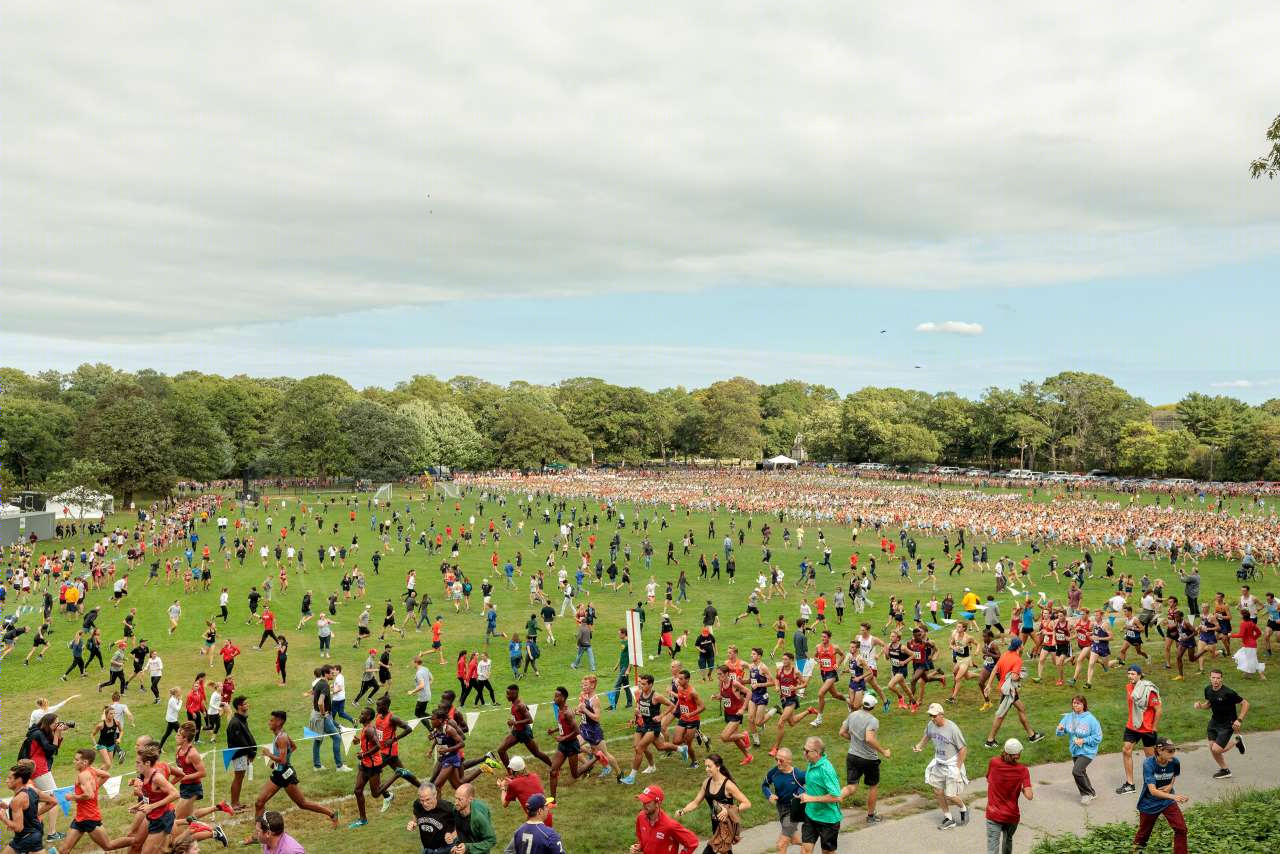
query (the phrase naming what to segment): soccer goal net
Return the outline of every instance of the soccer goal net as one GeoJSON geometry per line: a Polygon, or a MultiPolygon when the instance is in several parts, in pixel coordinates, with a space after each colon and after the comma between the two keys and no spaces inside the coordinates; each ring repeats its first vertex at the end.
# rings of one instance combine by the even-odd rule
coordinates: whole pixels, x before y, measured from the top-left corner
{"type": "Polygon", "coordinates": [[[456,483],[445,481],[436,481],[435,488],[439,494],[455,499],[460,497],[460,489],[456,483]]]}
{"type": "Polygon", "coordinates": [[[387,483],[380,486],[376,491],[374,495],[374,500],[380,503],[389,502],[393,499],[392,483],[387,483]]]}

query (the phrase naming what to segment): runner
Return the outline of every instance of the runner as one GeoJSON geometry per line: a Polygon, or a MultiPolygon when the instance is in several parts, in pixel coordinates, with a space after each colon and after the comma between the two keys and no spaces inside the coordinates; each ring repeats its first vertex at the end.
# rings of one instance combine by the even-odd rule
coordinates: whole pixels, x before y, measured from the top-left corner
{"type": "Polygon", "coordinates": [[[1223,683],[1223,672],[1216,668],[1210,671],[1209,684],[1204,690],[1204,700],[1195,702],[1195,708],[1202,710],[1207,709],[1212,712],[1207,728],[1207,735],[1211,754],[1219,769],[1213,775],[1213,780],[1231,779],[1232,774],[1225,761],[1224,754],[1232,745],[1242,754],[1246,751],[1240,731],[1250,708],[1249,702],[1223,683]]]}
{"type": "Polygon", "coordinates": [[[968,783],[965,765],[967,753],[967,744],[961,731],[955,723],[945,718],[945,709],[941,704],[933,703],[926,709],[930,719],[921,738],[912,748],[917,753],[922,751],[926,742],[933,741],[934,756],[925,769],[925,780],[934,790],[936,800],[943,817],[938,829],[945,830],[966,825],[970,815],[961,796],[968,783]],[[951,809],[953,805],[959,808],[959,820],[952,818],[951,809]]]}
{"type": "Polygon", "coordinates": [[[832,633],[825,629],[821,634],[821,639],[814,652],[821,681],[817,698],[818,712],[811,723],[811,727],[817,727],[822,723],[826,700],[828,695],[845,702],[846,698],[838,689],[839,671],[844,662],[844,654],[831,643],[832,633]]]}
{"type": "Polygon", "coordinates": [[[384,769],[392,771],[392,776],[380,790],[370,789],[372,793],[382,798],[380,812],[386,812],[390,805],[393,796],[390,790],[397,780],[404,779],[416,787],[421,785],[419,779],[404,767],[399,755],[398,742],[413,732],[408,724],[390,712],[391,699],[389,695],[384,694],[376,700],[376,714],[372,722],[379,734],[379,741],[382,751],[382,764],[384,769]]]}
{"type": "Polygon", "coordinates": [[[169,767],[168,772],[170,780],[178,784],[178,800],[175,816],[176,820],[189,817],[193,812],[197,802],[204,799],[204,791],[202,781],[206,775],[206,770],[202,759],[195,745],[197,734],[194,722],[187,721],[180,725],[176,734],[175,764],[169,767]]]}
{"type": "Polygon", "coordinates": [[[594,755],[580,770],[578,761],[581,751],[581,747],[579,739],[580,731],[575,719],[574,711],[569,708],[567,690],[563,687],[556,687],[553,701],[558,711],[556,726],[548,729],[547,734],[554,737],[557,743],[557,748],[550,767],[549,776],[550,800],[554,801],[557,793],[561,768],[565,761],[568,762],[572,779],[576,780],[588,774],[595,761],[594,755]]]}
{"type": "Polygon", "coordinates": [[[901,633],[896,630],[890,633],[890,640],[886,646],[886,656],[890,663],[891,677],[886,687],[886,704],[888,703],[887,693],[891,692],[898,697],[897,706],[901,709],[913,712],[919,707],[907,681],[908,664],[913,655],[901,642],[901,633]]]}
{"type": "Polygon", "coordinates": [[[509,762],[509,751],[517,744],[523,745],[532,755],[550,767],[553,760],[543,752],[536,743],[532,726],[533,717],[527,706],[519,697],[519,686],[512,684],[506,688],[506,699],[510,706],[510,718],[506,721],[510,731],[497,748],[497,753],[502,765],[506,766],[509,762]]]}
{"type": "Polygon", "coordinates": [[[366,783],[374,796],[379,796],[381,788],[381,780],[380,776],[383,766],[384,747],[381,733],[374,722],[374,711],[366,706],[359,714],[359,722],[357,768],[353,791],[359,816],[347,825],[348,829],[358,829],[368,824],[364,791],[366,783]]]}
{"type": "Polygon", "coordinates": [[[1179,805],[1187,802],[1188,796],[1173,793],[1174,782],[1180,773],[1180,762],[1174,757],[1175,747],[1169,739],[1161,739],[1156,743],[1154,755],[1146,759],[1143,765],[1143,789],[1137,804],[1139,823],[1133,841],[1133,850],[1138,851],[1144,850],[1157,820],[1163,815],[1173,831],[1173,854],[1188,854],[1187,826],[1179,805]]]}
{"type": "Polygon", "coordinates": [[[690,683],[691,673],[686,669],[682,669],[676,674],[675,709],[676,716],[671,741],[691,767],[697,767],[696,759],[693,754],[693,745],[696,737],[701,735],[701,715],[706,705],[690,683]]]}
{"type": "Polygon", "coordinates": [[[64,844],[57,849],[61,854],[69,854],[75,847],[82,836],[87,836],[105,852],[129,847],[134,840],[128,836],[112,840],[102,827],[102,819],[98,796],[100,787],[110,776],[109,772],[93,767],[94,751],[88,748],[79,748],[73,758],[76,776],[73,792],[66,796],[75,806],[75,817],[71,823],[64,844]]]}
{"type": "Polygon", "coordinates": [[[3,854],[36,854],[44,849],[44,828],[39,816],[57,806],[57,799],[50,793],[39,791],[30,783],[36,767],[31,760],[22,759],[9,769],[7,781],[8,788],[14,793],[0,819],[16,835],[3,849],[3,854]]]}
{"type": "Polygon", "coordinates": [[[141,799],[138,804],[130,808],[131,812],[144,813],[147,821],[145,840],[141,847],[142,854],[155,854],[162,849],[173,829],[175,817],[173,804],[179,797],[179,793],[168,778],[171,769],[159,762],[160,753],[158,745],[147,744],[137,750],[136,769],[141,782],[137,790],[141,799]]]}
{"type": "Polygon", "coordinates": [[[602,778],[612,775],[620,779],[622,775],[620,763],[608,750],[601,725],[601,705],[597,690],[597,677],[592,673],[583,678],[575,714],[580,719],[579,734],[583,743],[592,753],[596,762],[604,766],[598,776],[602,778]]]}
{"type": "Polygon", "coordinates": [[[635,700],[635,733],[633,737],[633,761],[630,773],[621,779],[620,784],[633,785],[643,762],[647,761],[644,773],[652,773],[656,770],[650,750],[654,746],[662,750],[675,750],[674,746],[662,739],[660,718],[663,713],[662,707],[674,705],[670,699],[654,690],[654,677],[650,674],[643,674],[639,677],[635,700]]]}
{"type": "Polygon", "coordinates": [[[750,691],[746,719],[753,745],[760,746],[759,729],[769,717],[776,713],[776,709],[769,704],[768,687],[775,684],[769,668],[763,661],[763,648],[753,646],[747,677],[747,686],[750,691]]]}
{"type": "Polygon", "coordinates": [[[1116,791],[1117,795],[1136,792],[1133,774],[1133,750],[1135,744],[1142,743],[1145,756],[1153,757],[1158,737],[1158,727],[1163,709],[1159,692],[1155,685],[1143,677],[1143,670],[1140,665],[1134,664],[1128,667],[1126,673],[1128,681],[1126,688],[1128,713],[1123,738],[1123,758],[1125,781],[1116,791]]]}
{"type": "Polygon", "coordinates": [[[749,751],[750,737],[740,731],[744,718],[744,711],[749,693],[733,670],[727,663],[718,667],[719,681],[719,696],[725,720],[725,726],[719,736],[720,741],[735,744],[743,754],[744,757],[739,764],[744,766],[753,762],[753,757],[749,751]]]}
{"type": "Polygon", "coordinates": [[[946,677],[935,665],[937,647],[921,627],[917,626],[912,629],[912,639],[906,644],[912,660],[912,672],[910,689],[914,696],[914,703],[916,707],[925,701],[925,690],[929,682],[938,682],[945,689],[946,677]]]}
{"type": "Polygon", "coordinates": [[[984,745],[989,749],[994,749],[997,745],[995,738],[1005,718],[1010,710],[1016,710],[1019,722],[1027,733],[1030,741],[1035,743],[1045,738],[1044,733],[1033,730],[1029,723],[1024,706],[1019,693],[1023,663],[1020,651],[1022,644],[1020,638],[1013,638],[1009,644],[1009,650],[997,661],[994,676],[1001,698],[996,710],[990,730],[984,745]]]}
{"type": "Polygon", "coordinates": [[[877,735],[879,723],[872,713],[878,702],[874,694],[866,694],[857,706],[850,704],[851,712],[841,726],[839,736],[850,740],[846,761],[846,785],[842,788],[840,796],[841,800],[855,794],[859,784],[865,780],[867,790],[866,823],[872,824],[883,821],[876,813],[881,756],[886,759],[891,758],[891,750],[879,743],[877,735]]]}
{"type": "MultiPolygon", "coordinates": [[[[258,747],[261,755],[266,756],[272,770],[269,778],[255,802],[254,809],[255,821],[260,821],[267,805],[277,792],[283,789],[297,807],[304,810],[318,813],[329,818],[335,830],[339,825],[337,814],[334,810],[306,799],[298,783],[297,773],[291,764],[291,757],[297,745],[284,729],[288,714],[282,710],[275,710],[270,713],[269,728],[273,735],[271,744],[258,747]]],[[[255,838],[251,837],[245,844],[252,844],[255,838]]]]}
{"type": "Polygon", "coordinates": [[[799,699],[798,692],[806,686],[809,681],[796,669],[793,653],[785,652],[780,666],[775,676],[775,683],[778,687],[781,711],[776,729],[775,743],[768,753],[774,757],[780,747],[786,730],[798,724],[805,716],[818,714],[817,707],[810,707],[803,712],[799,712],[799,699]]]}

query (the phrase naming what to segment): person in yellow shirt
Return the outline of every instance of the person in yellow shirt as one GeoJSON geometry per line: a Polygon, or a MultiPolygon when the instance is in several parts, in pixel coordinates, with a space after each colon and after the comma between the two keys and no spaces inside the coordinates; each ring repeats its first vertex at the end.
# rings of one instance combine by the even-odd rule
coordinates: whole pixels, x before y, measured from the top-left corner
{"type": "Polygon", "coordinates": [[[980,599],[970,588],[965,588],[964,594],[961,600],[961,609],[967,619],[972,619],[976,612],[980,599]]]}

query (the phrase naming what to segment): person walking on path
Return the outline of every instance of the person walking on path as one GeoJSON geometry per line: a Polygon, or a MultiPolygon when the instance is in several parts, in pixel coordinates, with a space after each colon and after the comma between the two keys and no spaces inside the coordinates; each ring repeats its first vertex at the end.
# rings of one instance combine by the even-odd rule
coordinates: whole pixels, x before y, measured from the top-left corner
{"type": "Polygon", "coordinates": [[[1015,710],[1020,723],[1026,732],[1031,743],[1035,743],[1045,738],[1043,733],[1035,731],[1029,723],[1023,702],[1020,697],[1021,676],[1024,663],[1020,652],[1022,644],[1020,639],[1015,638],[1010,641],[1008,651],[1001,655],[996,664],[993,677],[1000,697],[988,736],[984,744],[988,749],[994,749],[996,745],[996,735],[1010,710],[1015,710]]]}
{"type": "Polygon", "coordinates": [[[934,757],[925,768],[925,781],[933,788],[937,803],[944,817],[938,829],[945,830],[968,824],[969,818],[968,810],[963,801],[962,794],[968,783],[965,765],[967,754],[967,743],[958,725],[944,716],[945,709],[940,703],[932,703],[927,710],[930,719],[921,738],[913,747],[914,752],[920,753],[928,741],[933,741],[934,757]],[[951,809],[953,805],[959,808],[959,820],[952,819],[951,809]]]}
{"type": "Polygon", "coordinates": [[[1134,744],[1142,743],[1144,753],[1149,759],[1153,754],[1158,738],[1158,727],[1162,711],[1159,691],[1151,681],[1144,678],[1142,666],[1135,664],[1129,666],[1126,672],[1128,683],[1126,687],[1128,712],[1123,738],[1123,763],[1126,781],[1115,790],[1118,795],[1137,791],[1134,782],[1133,757],[1134,744]]]}
{"type": "Polygon", "coordinates": [[[1033,801],[1034,796],[1028,767],[1019,762],[1023,746],[1017,738],[1009,738],[1004,744],[1000,755],[990,760],[986,774],[988,784],[986,814],[987,848],[988,854],[1011,854],[1014,835],[1020,822],[1019,795],[1033,801]]]}
{"type": "Polygon", "coordinates": [[[1155,754],[1144,761],[1143,768],[1143,788],[1137,803],[1139,823],[1133,842],[1133,851],[1144,851],[1157,820],[1163,815],[1173,831],[1173,854],[1188,854],[1188,837],[1186,821],[1179,805],[1188,802],[1188,796],[1175,794],[1173,790],[1175,781],[1180,772],[1180,761],[1174,757],[1175,747],[1170,739],[1159,739],[1155,746],[1155,754]]]}
{"type": "Polygon", "coordinates": [[[1204,700],[1195,702],[1195,708],[1211,710],[1211,716],[1207,728],[1207,735],[1211,754],[1220,769],[1212,775],[1215,780],[1229,779],[1232,774],[1224,758],[1224,753],[1233,746],[1242,754],[1246,751],[1240,732],[1244,720],[1250,708],[1250,703],[1223,682],[1223,672],[1216,668],[1210,671],[1209,685],[1204,688],[1204,700]]]}
{"type": "Polygon", "coordinates": [[[792,751],[784,746],[778,750],[775,757],[776,765],[768,771],[762,784],[762,793],[767,800],[776,806],[780,827],[779,836],[776,843],[779,854],[786,854],[792,845],[800,843],[800,827],[793,811],[793,804],[802,804],[795,798],[804,788],[805,772],[794,767],[792,751]]]}
{"type": "Polygon", "coordinates": [[[866,823],[873,824],[882,821],[875,811],[880,777],[880,756],[890,759],[891,751],[879,743],[877,737],[879,723],[872,713],[878,702],[876,695],[865,694],[858,709],[854,711],[846,718],[839,731],[840,737],[850,740],[846,761],[846,785],[841,791],[841,799],[852,796],[856,791],[859,783],[865,781],[867,787],[867,804],[866,823]]]}
{"type": "Polygon", "coordinates": [[[1069,737],[1069,752],[1073,759],[1072,775],[1078,788],[1081,804],[1086,805],[1096,798],[1096,792],[1088,776],[1087,768],[1096,756],[1103,736],[1100,724],[1094,715],[1088,711],[1088,699],[1082,695],[1076,695],[1072,700],[1072,710],[1064,715],[1057,726],[1056,733],[1060,736],[1065,735],[1069,737]]]}
{"type": "Polygon", "coordinates": [[[825,744],[821,738],[814,736],[805,740],[804,751],[808,764],[805,771],[804,791],[797,796],[805,805],[805,820],[802,829],[802,849],[805,854],[812,854],[815,844],[819,844],[823,853],[836,852],[842,812],[839,805],[842,791],[836,771],[825,754],[825,744]]]}

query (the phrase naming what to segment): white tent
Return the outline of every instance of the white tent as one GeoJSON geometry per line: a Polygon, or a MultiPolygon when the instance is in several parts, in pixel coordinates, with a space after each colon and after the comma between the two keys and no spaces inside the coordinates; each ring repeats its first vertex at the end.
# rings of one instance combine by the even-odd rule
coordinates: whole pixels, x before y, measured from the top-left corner
{"type": "Polygon", "coordinates": [[[47,509],[55,513],[56,519],[97,520],[114,512],[114,500],[113,496],[82,487],[77,487],[68,490],[48,500],[46,505],[47,509]]]}
{"type": "Polygon", "coordinates": [[[788,467],[797,467],[798,461],[784,455],[779,455],[772,458],[767,459],[763,461],[763,467],[767,469],[772,469],[788,467]]]}

